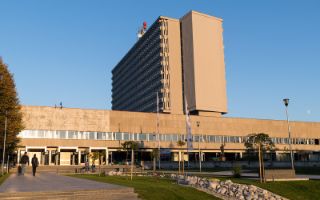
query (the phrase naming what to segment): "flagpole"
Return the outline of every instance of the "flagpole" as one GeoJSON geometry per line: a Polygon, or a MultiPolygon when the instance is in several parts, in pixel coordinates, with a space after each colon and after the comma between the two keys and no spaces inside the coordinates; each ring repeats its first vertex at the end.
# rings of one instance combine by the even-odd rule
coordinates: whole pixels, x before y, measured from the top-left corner
{"type": "Polygon", "coordinates": [[[187,101],[185,96],[185,110],[186,120],[186,124],[187,140],[187,147],[188,163],[188,170],[190,166],[189,163],[189,150],[192,149],[192,139],[191,126],[189,113],[188,108],[188,106],[187,101]]]}
{"type": "Polygon", "coordinates": [[[158,161],[158,165],[160,171],[161,168],[161,154],[160,150],[161,152],[160,141],[159,126],[159,96],[157,91],[156,95],[157,93],[157,127],[158,143],[158,149],[159,153],[158,154],[159,156],[158,161]]]}

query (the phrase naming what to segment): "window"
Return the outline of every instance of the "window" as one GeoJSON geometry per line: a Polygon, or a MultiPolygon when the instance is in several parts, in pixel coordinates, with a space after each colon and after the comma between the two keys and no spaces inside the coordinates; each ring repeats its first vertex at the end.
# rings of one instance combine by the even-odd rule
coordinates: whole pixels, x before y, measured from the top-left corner
{"type": "Polygon", "coordinates": [[[220,143],[224,142],[224,140],[222,136],[215,136],[215,141],[216,143],[220,143]]]}
{"type": "Polygon", "coordinates": [[[139,134],[139,140],[147,140],[147,135],[143,133],[139,134]]]}
{"type": "Polygon", "coordinates": [[[29,138],[36,138],[36,131],[31,130],[28,135],[29,135],[29,138]]]}
{"type": "Polygon", "coordinates": [[[130,137],[129,133],[123,133],[123,140],[130,140],[129,135],[130,137]]]}
{"type": "Polygon", "coordinates": [[[38,138],[45,138],[45,131],[42,130],[38,130],[38,138]]]}
{"type": "Polygon", "coordinates": [[[57,131],[57,138],[64,139],[68,138],[67,137],[67,135],[66,131],[57,131]]]}
{"type": "Polygon", "coordinates": [[[122,140],[122,133],[118,132],[116,132],[115,135],[115,140],[122,140]]]}
{"type": "Polygon", "coordinates": [[[133,135],[134,140],[137,141],[138,141],[138,135],[139,134],[135,133],[133,135]]]}
{"type": "Polygon", "coordinates": [[[171,141],[171,137],[172,138],[170,134],[166,135],[165,136],[165,141],[171,141]]]}
{"type": "Polygon", "coordinates": [[[68,138],[71,139],[77,139],[77,135],[79,135],[77,133],[79,132],[73,131],[68,131],[68,138]]]}
{"type": "Polygon", "coordinates": [[[149,134],[149,141],[156,141],[157,139],[156,135],[157,136],[158,135],[154,134],[149,134]]]}
{"type": "Polygon", "coordinates": [[[97,140],[106,140],[106,133],[102,132],[97,132],[97,140]]]}
{"type": "Polygon", "coordinates": [[[95,140],[96,138],[96,132],[89,132],[89,139],[91,140],[95,140]]]}
{"type": "Polygon", "coordinates": [[[173,134],[172,137],[172,141],[173,141],[177,142],[178,140],[178,135],[177,134],[173,134]]]}
{"type": "Polygon", "coordinates": [[[107,134],[106,132],[106,139],[109,140],[114,140],[113,135],[113,133],[112,132],[108,132],[107,134]]]}
{"type": "Polygon", "coordinates": [[[209,142],[210,142],[214,143],[215,141],[215,136],[211,135],[209,135],[208,138],[209,142]]]}

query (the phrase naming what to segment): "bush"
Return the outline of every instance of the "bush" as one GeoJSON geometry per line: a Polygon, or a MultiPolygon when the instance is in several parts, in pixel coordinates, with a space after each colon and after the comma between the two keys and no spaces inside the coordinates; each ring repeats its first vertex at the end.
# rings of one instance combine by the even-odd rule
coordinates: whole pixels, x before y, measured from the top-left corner
{"type": "Polygon", "coordinates": [[[234,166],[232,170],[233,174],[233,177],[236,178],[240,178],[241,176],[241,166],[234,166]]]}

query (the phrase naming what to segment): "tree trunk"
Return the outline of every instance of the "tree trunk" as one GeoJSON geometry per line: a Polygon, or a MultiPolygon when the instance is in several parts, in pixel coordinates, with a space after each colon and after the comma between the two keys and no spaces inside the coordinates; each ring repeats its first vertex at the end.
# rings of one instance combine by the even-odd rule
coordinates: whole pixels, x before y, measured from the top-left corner
{"type": "Polygon", "coordinates": [[[258,149],[259,163],[259,171],[260,183],[262,183],[262,169],[261,166],[262,168],[261,163],[261,150],[260,145],[259,143],[258,149]]]}
{"type": "Polygon", "coordinates": [[[126,151],[126,166],[128,162],[128,148],[126,151]]]}
{"type": "Polygon", "coordinates": [[[262,170],[262,176],[263,182],[267,182],[265,180],[265,171],[264,162],[263,151],[261,151],[261,156],[262,170]]]}
{"type": "Polygon", "coordinates": [[[101,173],[101,160],[100,153],[98,153],[99,162],[98,160],[99,164],[99,177],[101,173]]]}
{"type": "Polygon", "coordinates": [[[184,174],[184,152],[182,152],[182,159],[183,163],[182,170],[182,174],[184,174]]]}
{"type": "Polygon", "coordinates": [[[156,169],[156,157],[154,155],[153,160],[153,170],[155,173],[156,169]]]}
{"type": "Polygon", "coordinates": [[[179,162],[178,160],[179,165],[178,168],[179,168],[178,172],[179,176],[181,172],[180,173],[181,160],[181,152],[179,152],[178,156],[179,162]]]}
{"type": "Polygon", "coordinates": [[[132,179],[133,174],[133,170],[134,156],[134,151],[135,150],[131,149],[131,181],[132,179]]]}

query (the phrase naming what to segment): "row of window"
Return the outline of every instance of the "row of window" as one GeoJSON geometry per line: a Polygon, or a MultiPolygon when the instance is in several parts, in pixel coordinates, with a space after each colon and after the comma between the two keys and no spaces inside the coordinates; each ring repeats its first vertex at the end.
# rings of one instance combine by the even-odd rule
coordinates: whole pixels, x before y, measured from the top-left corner
{"type": "Polygon", "coordinates": [[[162,68],[160,53],[161,49],[160,44],[160,24],[157,22],[151,26],[147,32],[134,46],[115,68],[112,73],[113,74],[112,81],[112,109],[117,110],[124,110],[139,111],[152,112],[157,109],[153,102],[156,98],[154,94],[161,89],[161,66],[162,68]]]}
{"type": "Polygon", "coordinates": [[[135,55],[136,51],[141,51],[145,46],[147,44],[154,40],[154,37],[160,34],[160,29],[158,23],[154,23],[148,30],[144,35],[144,37],[140,38],[137,42],[128,52],[121,60],[119,63],[112,71],[113,74],[117,74],[121,77],[122,73],[126,74],[125,70],[127,70],[127,68],[121,68],[118,66],[124,65],[128,60],[132,60],[135,55]]]}
{"type": "MultiPolygon", "coordinates": [[[[143,133],[137,133],[115,132],[93,132],[73,131],[69,131],[59,130],[55,131],[43,130],[23,130],[19,135],[19,137],[24,138],[38,138],[61,139],[78,139],[101,140],[122,140],[145,141],[158,141],[160,136],[160,141],[172,142],[176,142],[180,140],[185,141],[186,139],[186,135],[180,134],[165,134],[143,133]]],[[[234,136],[212,135],[193,135],[193,142],[198,142],[221,143],[244,143],[248,138],[244,136],[234,136]]],[[[301,138],[292,138],[292,144],[318,145],[319,145],[319,139],[301,138]]],[[[272,141],[276,144],[289,144],[289,138],[280,138],[272,138],[272,141]]]]}
{"type": "Polygon", "coordinates": [[[137,56],[138,60],[138,62],[131,62],[127,64],[131,69],[134,69],[134,71],[130,72],[124,76],[127,76],[126,79],[117,80],[120,78],[116,75],[113,75],[112,82],[113,87],[112,91],[115,95],[114,94],[114,98],[119,98],[119,94],[121,98],[121,95],[126,94],[127,91],[123,91],[123,88],[128,89],[129,89],[130,83],[137,83],[142,82],[145,77],[151,73],[151,74],[155,73],[152,71],[160,71],[161,64],[160,61],[160,48],[158,47],[154,47],[148,54],[148,55],[137,56]]]}
{"type": "Polygon", "coordinates": [[[128,79],[133,72],[135,72],[134,68],[138,69],[139,69],[139,67],[137,68],[137,63],[141,60],[149,60],[144,57],[149,57],[153,52],[155,46],[160,42],[160,38],[159,37],[160,33],[158,29],[154,29],[153,31],[149,33],[144,35],[144,37],[139,40],[136,44],[120,62],[115,68],[112,73],[114,77],[113,80],[120,83],[128,79]],[[129,66],[129,63],[134,65],[133,66],[133,67],[129,66]]]}
{"type": "Polygon", "coordinates": [[[160,46],[156,45],[154,46],[150,46],[150,50],[149,48],[147,54],[140,55],[136,55],[135,60],[131,61],[124,66],[122,66],[131,69],[125,74],[121,76],[123,77],[119,77],[119,75],[113,75],[112,82],[113,80],[113,85],[116,89],[117,88],[121,87],[126,84],[136,80],[137,79],[142,75],[146,73],[146,70],[150,69],[151,67],[155,65],[154,63],[155,59],[160,65],[160,46]]]}

